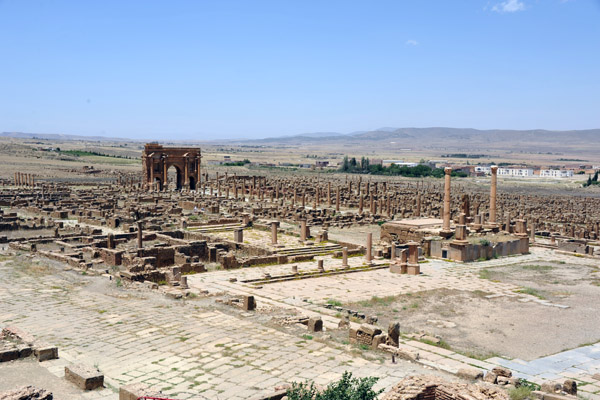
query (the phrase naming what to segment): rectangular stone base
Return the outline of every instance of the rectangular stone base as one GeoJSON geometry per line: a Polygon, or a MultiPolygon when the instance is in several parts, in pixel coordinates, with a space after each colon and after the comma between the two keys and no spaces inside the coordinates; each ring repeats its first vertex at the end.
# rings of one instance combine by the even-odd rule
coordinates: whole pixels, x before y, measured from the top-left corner
{"type": "Polygon", "coordinates": [[[34,354],[38,360],[39,362],[43,361],[55,359],[58,359],[58,351],[57,347],[51,346],[42,346],[38,347],[35,347],[34,352],[34,354]]]}
{"type": "Polygon", "coordinates": [[[410,275],[419,275],[420,273],[420,266],[418,265],[408,265],[407,268],[407,273],[410,275]]]}
{"type": "Polygon", "coordinates": [[[73,383],[82,390],[91,390],[103,387],[104,377],[97,369],[81,365],[65,366],[65,379],[73,383]]]}
{"type": "Polygon", "coordinates": [[[400,265],[390,265],[390,272],[393,273],[401,274],[402,273],[402,269],[400,265]]]}

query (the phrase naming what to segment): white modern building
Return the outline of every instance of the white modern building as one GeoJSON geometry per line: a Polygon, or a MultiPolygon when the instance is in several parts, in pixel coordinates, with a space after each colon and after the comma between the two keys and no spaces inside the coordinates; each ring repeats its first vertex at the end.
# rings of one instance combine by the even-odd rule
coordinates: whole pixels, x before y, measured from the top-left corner
{"type": "Polygon", "coordinates": [[[574,174],[572,170],[568,170],[546,169],[541,169],[540,172],[540,177],[553,178],[562,178],[573,177],[574,174]]]}
{"type": "Polygon", "coordinates": [[[498,175],[501,176],[527,177],[531,177],[535,175],[533,169],[525,168],[499,168],[498,171],[498,175]]]}
{"type": "Polygon", "coordinates": [[[483,173],[489,175],[491,174],[491,166],[475,166],[475,172],[478,173],[483,173]]]}

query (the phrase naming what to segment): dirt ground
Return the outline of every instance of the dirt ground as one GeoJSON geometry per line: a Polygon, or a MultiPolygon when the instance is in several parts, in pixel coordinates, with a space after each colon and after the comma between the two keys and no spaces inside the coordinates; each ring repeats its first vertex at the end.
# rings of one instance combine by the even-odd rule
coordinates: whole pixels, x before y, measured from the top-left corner
{"type": "Polygon", "coordinates": [[[481,272],[482,278],[522,285],[523,291],[556,304],[570,306],[565,309],[540,304],[534,301],[524,302],[516,298],[503,297],[485,298],[487,293],[444,289],[413,293],[394,297],[385,297],[344,305],[369,315],[378,315],[380,326],[387,326],[390,321],[399,321],[403,334],[423,332],[438,336],[452,349],[477,358],[487,358],[497,355],[528,360],[600,341],[600,321],[597,317],[597,310],[600,305],[600,274],[594,265],[547,263],[537,263],[533,265],[522,264],[505,267],[495,267],[481,272]]]}
{"type": "Polygon", "coordinates": [[[0,364],[0,392],[11,390],[26,386],[32,386],[45,389],[53,393],[55,399],[60,400],[81,400],[89,397],[83,395],[82,391],[77,389],[71,384],[65,380],[54,375],[45,368],[33,357],[1,363],[0,364]]]}

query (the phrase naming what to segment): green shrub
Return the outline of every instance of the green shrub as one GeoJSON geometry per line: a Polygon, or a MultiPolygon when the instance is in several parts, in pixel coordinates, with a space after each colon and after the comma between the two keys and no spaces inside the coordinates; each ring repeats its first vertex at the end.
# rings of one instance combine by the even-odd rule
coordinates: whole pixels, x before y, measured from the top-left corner
{"type": "Polygon", "coordinates": [[[309,383],[293,383],[291,388],[287,390],[287,394],[288,400],[375,400],[379,394],[383,392],[383,389],[375,392],[372,388],[379,378],[374,377],[360,378],[352,378],[352,374],[346,371],[340,380],[329,384],[323,392],[319,392],[315,387],[313,382],[309,383]]]}

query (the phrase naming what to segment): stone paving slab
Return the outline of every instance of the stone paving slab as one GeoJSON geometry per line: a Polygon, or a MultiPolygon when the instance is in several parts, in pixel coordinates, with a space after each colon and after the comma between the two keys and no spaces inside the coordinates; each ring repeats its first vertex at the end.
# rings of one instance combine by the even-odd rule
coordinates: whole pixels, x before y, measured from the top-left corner
{"type": "Polygon", "coordinates": [[[233,395],[231,388],[236,388],[248,397],[271,390],[274,385],[286,381],[301,379],[314,379],[318,383],[326,384],[340,377],[346,368],[357,376],[377,376],[385,379],[378,383],[378,387],[387,388],[409,374],[433,372],[403,360],[393,365],[388,359],[383,363],[366,360],[323,343],[301,341],[299,337],[256,323],[240,315],[225,314],[211,307],[199,306],[192,301],[184,302],[167,299],[153,293],[140,295],[118,292],[105,294],[87,287],[92,285],[86,283],[103,278],[83,277],[72,272],[36,277],[20,273],[11,267],[0,264],[0,301],[3,305],[0,325],[16,325],[38,337],[59,347],[60,360],[47,366],[57,374],[62,362],[79,363],[96,366],[105,374],[105,382],[113,396],[119,386],[136,382],[144,382],[155,386],[174,398],[185,399],[200,396],[206,398],[224,398],[225,393],[233,395]],[[47,288],[59,288],[48,293],[47,288]]]}

